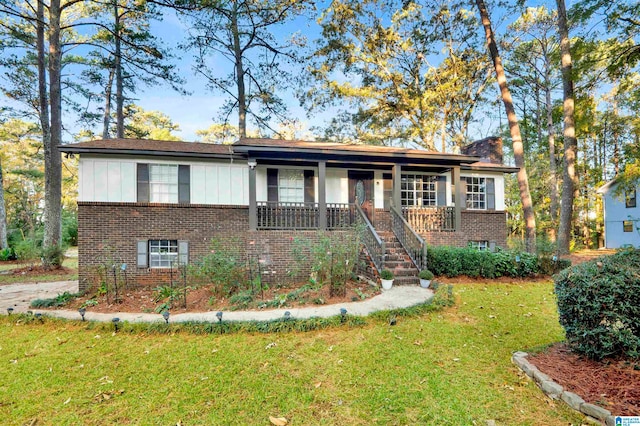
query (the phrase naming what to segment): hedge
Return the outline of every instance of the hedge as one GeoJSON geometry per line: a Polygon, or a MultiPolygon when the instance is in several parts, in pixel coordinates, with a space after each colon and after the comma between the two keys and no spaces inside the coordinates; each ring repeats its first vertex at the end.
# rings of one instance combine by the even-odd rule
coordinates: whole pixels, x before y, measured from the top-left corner
{"type": "Polygon", "coordinates": [[[427,262],[429,270],[438,276],[454,277],[461,275],[466,275],[473,278],[479,277],[492,279],[504,276],[513,277],[526,277],[538,274],[549,275],[569,266],[571,261],[565,260],[554,260],[548,257],[539,257],[525,252],[501,251],[492,252],[468,247],[464,248],[443,246],[431,247],[427,250],[427,262]]]}

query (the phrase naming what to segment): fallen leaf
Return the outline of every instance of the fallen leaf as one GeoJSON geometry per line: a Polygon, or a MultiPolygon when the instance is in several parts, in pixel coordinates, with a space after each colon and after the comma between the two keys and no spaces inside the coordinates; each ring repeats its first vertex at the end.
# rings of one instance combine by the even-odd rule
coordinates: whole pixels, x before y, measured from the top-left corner
{"type": "Polygon", "coordinates": [[[71,397],[70,397],[65,401],[64,401],[63,405],[67,405],[71,400],[71,397]]]}
{"type": "Polygon", "coordinates": [[[278,418],[270,416],[269,419],[272,424],[276,426],[284,426],[288,424],[288,420],[286,418],[282,417],[278,418]]]}
{"type": "Polygon", "coordinates": [[[422,345],[422,341],[419,341],[417,340],[412,343],[417,346],[421,346],[422,345]]]}
{"type": "Polygon", "coordinates": [[[322,382],[318,382],[314,384],[315,389],[316,388],[319,388],[322,384],[322,382]]]}

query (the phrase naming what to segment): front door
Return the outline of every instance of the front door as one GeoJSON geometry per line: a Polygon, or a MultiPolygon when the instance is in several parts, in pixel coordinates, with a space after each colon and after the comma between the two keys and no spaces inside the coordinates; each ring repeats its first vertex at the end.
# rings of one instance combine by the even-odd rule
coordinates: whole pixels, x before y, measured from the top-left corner
{"type": "Polygon", "coordinates": [[[373,194],[374,196],[373,186],[374,172],[370,171],[348,171],[349,189],[349,202],[352,203],[358,202],[361,207],[373,225],[374,219],[374,205],[373,194]]]}

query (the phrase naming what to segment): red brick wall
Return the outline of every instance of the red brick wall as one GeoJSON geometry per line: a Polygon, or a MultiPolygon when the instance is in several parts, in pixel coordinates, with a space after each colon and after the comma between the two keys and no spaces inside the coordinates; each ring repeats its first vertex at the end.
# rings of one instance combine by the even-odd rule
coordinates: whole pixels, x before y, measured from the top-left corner
{"type": "Polygon", "coordinates": [[[93,283],[96,267],[104,263],[106,258],[112,258],[117,263],[127,263],[127,278],[139,284],[157,284],[169,281],[169,272],[165,269],[137,268],[137,241],[152,239],[172,239],[189,241],[189,261],[208,252],[213,238],[228,242],[233,238],[244,250],[248,223],[248,207],[195,205],[127,203],[78,202],[78,229],[79,273],[80,289],[86,289],[93,283]]]}
{"type": "Polygon", "coordinates": [[[292,242],[297,238],[308,243],[299,245],[307,259],[311,259],[308,248],[317,242],[322,234],[317,231],[249,231],[247,207],[227,206],[127,203],[78,202],[79,239],[79,277],[81,291],[99,283],[99,278],[96,274],[97,267],[106,263],[127,264],[127,280],[138,285],[157,285],[170,282],[169,269],[137,268],[137,240],[162,239],[185,240],[189,242],[189,261],[192,262],[210,252],[211,240],[215,239],[224,244],[231,245],[240,250],[240,255],[248,260],[259,261],[263,280],[271,285],[287,284],[296,279],[306,281],[310,272],[310,263],[296,265],[292,242]],[[297,278],[291,275],[297,272],[297,278]]]}
{"type": "MultiPolygon", "coordinates": [[[[441,245],[464,247],[468,245],[469,241],[484,241],[495,242],[497,246],[506,247],[507,237],[506,212],[502,211],[490,211],[462,210],[461,215],[461,229],[456,232],[433,232],[420,234],[429,245],[443,246],[441,245]]],[[[390,212],[386,212],[381,210],[376,210],[376,220],[375,229],[381,231],[391,231],[391,219],[390,212]]]]}
{"type": "Polygon", "coordinates": [[[483,211],[463,210],[461,213],[461,230],[454,232],[431,232],[421,234],[425,240],[429,245],[442,246],[442,245],[462,247],[467,246],[470,241],[485,241],[494,242],[497,246],[505,248],[507,240],[507,234],[506,213],[503,211],[483,211]]]}
{"type": "MultiPolygon", "coordinates": [[[[315,231],[249,231],[247,207],[228,206],[128,203],[78,202],[78,213],[79,278],[81,291],[99,283],[96,273],[97,267],[108,263],[127,264],[127,278],[129,282],[144,285],[157,285],[170,282],[169,269],[159,269],[137,268],[137,240],[161,239],[184,240],[189,241],[189,262],[209,253],[212,238],[240,249],[241,256],[255,261],[260,260],[263,280],[271,285],[287,284],[296,281],[306,281],[310,272],[310,263],[296,265],[293,242],[296,237],[309,243],[301,246],[306,258],[310,260],[309,247],[317,242],[322,233],[315,231]],[[291,277],[296,272],[297,277],[291,277]]],[[[462,229],[457,232],[434,232],[422,235],[429,244],[440,245],[466,246],[472,240],[494,241],[498,246],[506,246],[507,229],[505,212],[462,211],[462,229]]],[[[376,228],[383,230],[389,229],[389,212],[376,212],[376,228]]],[[[373,275],[366,266],[359,272],[368,275],[373,275]]]]}

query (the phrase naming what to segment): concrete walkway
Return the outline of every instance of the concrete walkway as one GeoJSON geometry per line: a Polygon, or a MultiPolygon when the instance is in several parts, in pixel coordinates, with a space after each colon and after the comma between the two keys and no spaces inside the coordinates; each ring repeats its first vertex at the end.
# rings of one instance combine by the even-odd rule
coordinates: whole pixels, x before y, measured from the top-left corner
{"type": "MultiPolygon", "coordinates": [[[[377,311],[411,307],[429,301],[433,296],[433,291],[416,286],[395,286],[390,290],[384,291],[379,295],[363,301],[345,303],[338,305],[330,305],[298,308],[257,311],[223,311],[223,321],[266,321],[283,318],[285,312],[289,311],[292,319],[305,319],[313,317],[329,317],[339,315],[341,308],[346,308],[348,315],[365,316],[377,311]]],[[[81,315],[76,311],[60,310],[40,310],[28,308],[32,299],[52,298],[65,291],[73,293],[78,292],[78,281],[72,281],[58,282],[33,284],[15,284],[0,286],[0,309],[3,314],[7,313],[6,308],[13,307],[15,313],[31,310],[35,313],[40,312],[49,316],[75,320],[79,320],[81,315]]],[[[129,313],[121,312],[108,314],[91,312],[89,307],[84,319],[94,321],[110,321],[117,316],[121,321],[136,322],[153,322],[164,321],[160,314],[144,313],[129,313]]],[[[171,315],[170,322],[217,322],[216,312],[191,312],[171,315]]]]}

